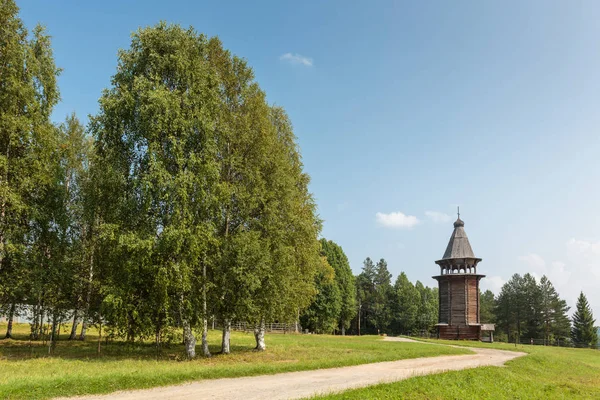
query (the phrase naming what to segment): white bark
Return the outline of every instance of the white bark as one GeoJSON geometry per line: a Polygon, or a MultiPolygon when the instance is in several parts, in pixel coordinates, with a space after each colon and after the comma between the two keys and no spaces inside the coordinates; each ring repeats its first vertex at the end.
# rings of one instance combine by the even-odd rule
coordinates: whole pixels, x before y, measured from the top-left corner
{"type": "Polygon", "coordinates": [[[341,335],[344,336],[345,336],[345,327],[343,323],[342,322],[341,331],[341,335]]]}
{"type": "Polygon", "coordinates": [[[264,318],[261,318],[259,324],[255,327],[254,334],[256,342],[256,345],[255,350],[258,351],[264,351],[266,350],[265,339],[265,323],[264,318]]]}
{"type": "Polygon", "coordinates": [[[222,344],[222,348],[221,353],[224,354],[230,354],[230,338],[231,322],[229,319],[225,319],[223,323],[222,344]]]}
{"type": "Polygon", "coordinates": [[[13,321],[15,312],[16,304],[13,302],[10,309],[8,317],[8,321],[7,329],[5,337],[5,339],[11,339],[12,337],[13,321]]]}
{"type": "Polygon", "coordinates": [[[196,339],[194,335],[190,326],[189,321],[185,320],[183,322],[184,343],[185,345],[186,355],[189,359],[193,359],[195,356],[196,339]]]}
{"type": "Polygon", "coordinates": [[[71,328],[71,332],[69,338],[69,340],[75,340],[77,336],[77,329],[79,320],[78,319],[78,312],[76,309],[74,312],[73,319],[73,323],[71,328]]]}
{"type": "Polygon", "coordinates": [[[87,292],[86,299],[85,307],[85,311],[83,317],[81,333],[80,332],[79,340],[84,341],[86,336],[87,327],[89,322],[89,313],[91,296],[93,277],[94,277],[93,262],[93,252],[90,256],[89,271],[87,292]]]}
{"type": "MultiPolygon", "coordinates": [[[[202,344],[202,352],[205,357],[212,357],[208,346],[207,336],[208,332],[207,307],[207,303],[206,282],[206,264],[207,263],[203,262],[203,319],[202,340],[201,338],[202,344]]],[[[213,330],[214,328],[214,319],[213,321],[213,330]]]]}
{"type": "Polygon", "coordinates": [[[202,342],[202,351],[204,356],[207,357],[211,357],[211,354],[208,345],[207,337],[208,329],[208,323],[207,318],[203,318],[202,342]]]}

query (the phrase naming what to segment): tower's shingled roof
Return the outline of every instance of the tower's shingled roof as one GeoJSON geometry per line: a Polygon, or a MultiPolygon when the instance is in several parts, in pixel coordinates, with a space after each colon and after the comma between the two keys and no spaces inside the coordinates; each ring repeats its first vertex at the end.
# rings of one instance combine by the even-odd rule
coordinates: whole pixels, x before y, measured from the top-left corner
{"type": "Polygon", "coordinates": [[[442,259],[465,258],[475,258],[475,257],[464,228],[464,223],[459,217],[454,223],[454,230],[450,239],[447,247],[442,259]]]}

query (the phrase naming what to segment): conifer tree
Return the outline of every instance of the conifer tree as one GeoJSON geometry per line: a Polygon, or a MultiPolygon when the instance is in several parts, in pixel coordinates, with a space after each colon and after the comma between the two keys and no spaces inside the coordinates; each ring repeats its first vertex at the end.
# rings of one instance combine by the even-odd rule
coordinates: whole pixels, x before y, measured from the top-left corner
{"type": "Polygon", "coordinates": [[[596,347],[598,340],[598,334],[596,328],[594,327],[595,319],[593,318],[593,314],[586,297],[582,291],[577,299],[576,310],[573,316],[573,326],[571,334],[572,340],[576,346],[592,347],[596,347]]]}
{"type": "Polygon", "coordinates": [[[406,274],[403,271],[397,278],[393,290],[393,323],[394,331],[401,334],[411,334],[417,327],[417,317],[421,299],[419,291],[415,287],[408,279],[406,274]]]}
{"type": "Polygon", "coordinates": [[[380,259],[375,266],[374,287],[373,306],[372,304],[373,316],[372,320],[374,326],[379,333],[384,333],[389,327],[391,320],[391,299],[392,289],[390,279],[391,281],[391,274],[387,267],[387,263],[384,259],[380,259]]]}
{"type": "Polygon", "coordinates": [[[546,276],[542,276],[539,284],[541,321],[543,325],[543,332],[544,340],[548,343],[553,339],[563,339],[569,337],[570,331],[570,322],[567,313],[569,309],[565,300],[560,299],[559,294],[546,276]]]}

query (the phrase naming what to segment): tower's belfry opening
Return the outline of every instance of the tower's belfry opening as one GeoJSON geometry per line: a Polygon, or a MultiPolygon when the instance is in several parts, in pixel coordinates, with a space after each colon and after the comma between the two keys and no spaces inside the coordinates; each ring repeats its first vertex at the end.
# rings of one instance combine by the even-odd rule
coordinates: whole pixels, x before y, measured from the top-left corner
{"type": "Polygon", "coordinates": [[[439,286],[439,318],[437,326],[439,339],[462,339],[481,340],[479,282],[485,275],[477,274],[477,265],[483,259],[475,257],[464,228],[464,223],[460,218],[460,212],[458,218],[454,223],[454,230],[442,259],[434,262],[440,266],[440,275],[434,276],[439,286]]]}

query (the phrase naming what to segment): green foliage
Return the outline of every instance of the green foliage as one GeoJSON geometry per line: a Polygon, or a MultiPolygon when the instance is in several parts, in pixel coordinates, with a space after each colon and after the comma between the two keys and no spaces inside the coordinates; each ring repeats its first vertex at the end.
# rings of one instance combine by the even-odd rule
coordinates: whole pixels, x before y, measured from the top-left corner
{"type": "Polygon", "coordinates": [[[3,0],[0,4],[0,24],[2,28],[0,44],[0,171],[0,303],[12,305],[24,303],[25,298],[29,303],[46,301],[56,306],[64,295],[57,286],[63,278],[57,269],[65,253],[63,228],[65,224],[61,194],[59,140],[58,130],[50,123],[50,115],[59,98],[57,79],[60,71],[55,65],[49,36],[41,26],[36,26],[30,36],[18,15],[18,8],[13,0],[3,0]],[[40,292],[39,285],[47,285],[46,290],[40,292]]]}
{"type": "Polygon", "coordinates": [[[541,321],[543,325],[543,336],[549,343],[556,339],[563,340],[569,337],[570,333],[570,322],[567,314],[570,308],[567,305],[566,301],[560,298],[558,293],[547,277],[543,276],[540,280],[539,286],[540,302],[540,307],[541,321]]]}
{"type": "Polygon", "coordinates": [[[182,326],[188,334],[185,341],[193,342],[189,328],[213,315],[222,320],[257,322],[263,319],[293,321],[314,295],[314,275],[319,263],[317,237],[320,227],[315,204],[308,190],[309,178],[304,172],[290,122],[282,109],[270,106],[245,60],[230,54],[217,38],[208,39],[193,30],[161,23],[154,27],[141,29],[133,35],[131,47],[119,53],[119,66],[111,89],[105,91],[100,101],[101,112],[90,122],[95,138],[99,165],[108,166],[97,173],[101,239],[99,243],[103,259],[98,266],[106,275],[102,284],[104,316],[112,330],[133,340],[154,334],[158,344],[163,330],[170,326],[182,326]]]}
{"type": "Polygon", "coordinates": [[[405,334],[410,334],[417,329],[417,320],[419,308],[421,307],[421,296],[418,290],[408,279],[406,274],[403,271],[397,278],[394,287],[393,328],[394,332],[405,334]]]}
{"type": "Polygon", "coordinates": [[[586,297],[582,291],[577,299],[576,310],[573,316],[573,326],[571,336],[575,344],[578,345],[588,346],[593,348],[597,346],[598,342],[598,335],[597,328],[594,327],[595,319],[593,318],[593,314],[586,297]]]}
{"type": "Polygon", "coordinates": [[[492,323],[496,322],[495,317],[494,311],[495,303],[495,298],[494,294],[491,290],[487,290],[483,293],[480,292],[480,321],[483,323],[492,323]]]}
{"type": "Polygon", "coordinates": [[[32,313],[31,336],[34,340],[46,333],[46,320],[52,320],[51,337],[63,320],[72,317],[75,325],[82,320],[81,339],[91,323],[101,324],[109,335],[127,338],[131,342],[153,337],[157,348],[173,334],[173,328],[183,329],[189,357],[194,355],[193,327],[204,326],[208,318],[254,322],[266,319],[293,322],[315,296],[314,277],[320,265],[318,236],[321,226],[289,117],[282,108],[269,105],[247,62],[225,50],[217,38],[209,39],[193,30],[163,23],[134,32],[129,49],[119,51],[117,71],[99,101],[100,111],[90,119],[89,136],[73,114],[59,127],[50,124],[49,117],[59,97],[56,81],[59,70],[55,67],[49,37],[39,25],[29,38],[12,0],[0,2],[1,39],[0,44],[0,249],[0,308],[14,317],[28,305],[32,313]]]}
{"type": "Polygon", "coordinates": [[[335,281],[339,290],[341,298],[341,306],[338,321],[338,328],[345,334],[345,329],[349,328],[352,320],[357,312],[355,279],[348,261],[347,257],[340,246],[334,242],[322,238],[320,241],[322,254],[326,257],[328,262],[333,268],[335,272],[335,281]]]}
{"type": "Polygon", "coordinates": [[[537,283],[534,277],[529,274],[522,276],[515,274],[503,287],[496,300],[494,312],[498,331],[502,332],[511,341],[518,341],[541,338],[545,339],[551,343],[557,340],[564,340],[568,335],[570,326],[567,315],[569,309],[565,301],[561,299],[551,283],[545,276],[537,283]]]}
{"type": "Polygon", "coordinates": [[[110,230],[111,236],[100,242],[100,253],[108,256],[105,260],[103,290],[107,322],[131,340],[154,334],[158,342],[165,327],[171,325],[175,319],[180,323],[189,323],[199,318],[200,308],[193,305],[200,296],[197,276],[201,276],[200,261],[206,257],[213,235],[210,213],[216,203],[215,187],[218,177],[216,122],[218,91],[216,75],[207,62],[208,52],[206,38],[192,30],[160,23],[157,27],[141,29],[133,35],[130,49],[119,52],[119,64],[111,89],[105,91],[100,101],[100,113],[91,119],[91,130],[96,139],[97,163],[104,170],[98,173],[100,230],[110,230]]]}
{"type": "Polygon", "coordinates": [[[418,280],[414,286],[419,294],[419,299],[416,322],[416,327],[419,331],[424,333],[426,332],[435,333],[435,325],[438,321],[439,300],[438,289],[426,287],[418,280]]]}
{"type": "Polygon", "coordinates": [[[388,270],[386,261],[382,259],[376,264],[369,258],[364,260],[363,270],[356,280],[357,288],[357,297],[359,301],[362,323],[364,327],[363,332],[378,333],[384,333],[389,329],[392,313],[391,309],[392,301],[392,289],[390,281],[391,275],[388,270]]]}
{"type": "Polygon", "coordinates": [[[317,293],[313,302],[304,312],[300,320],[303,328],[316,333],[332,333],[338,326],[342,304],[342,295],[335,277],[335,271],[333,267],[329,265],[327,258],[323,256],[321,266],[315,277],[315,285],[317,293]]]}

